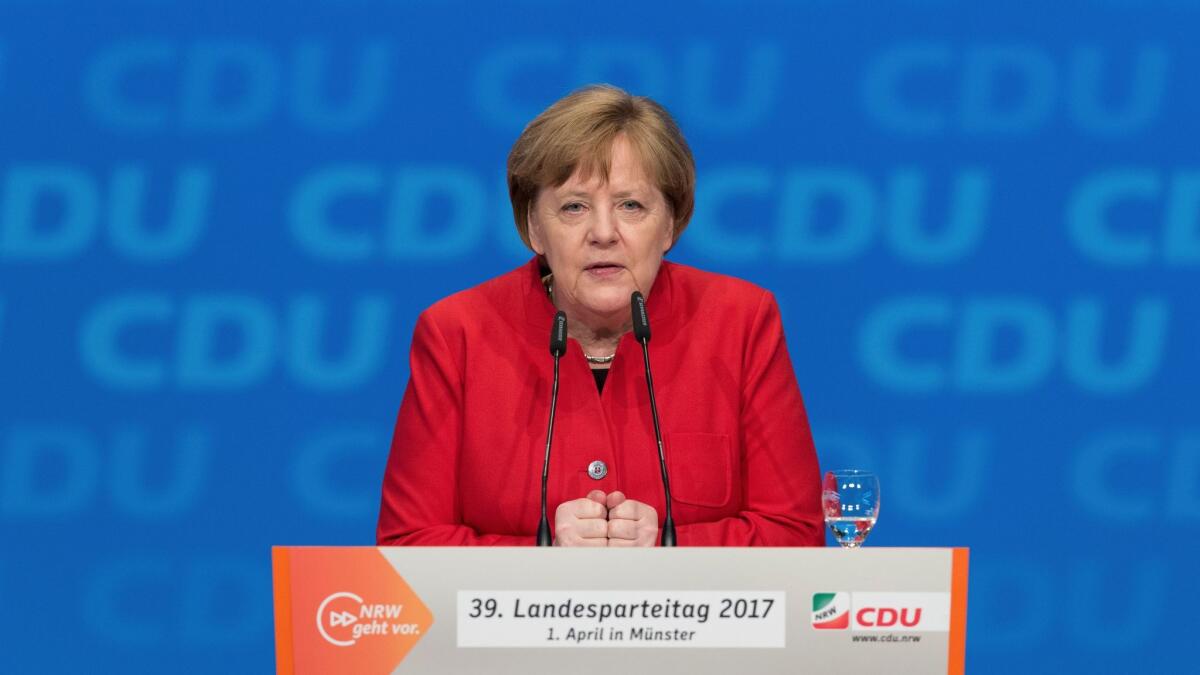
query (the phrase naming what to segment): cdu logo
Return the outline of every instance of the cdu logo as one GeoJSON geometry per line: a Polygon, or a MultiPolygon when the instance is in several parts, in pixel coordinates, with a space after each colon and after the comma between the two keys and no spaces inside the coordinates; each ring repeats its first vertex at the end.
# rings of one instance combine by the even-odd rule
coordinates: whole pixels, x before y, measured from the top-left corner
{"type": "Polygon", "coordinates": [[[923,632],[948,632],[950,628],[950,594],[943,592],[836,592],[832,593],[814,593],[813,598],[812,625],[814,629],[834,629],[858,631],[923,632]]]}

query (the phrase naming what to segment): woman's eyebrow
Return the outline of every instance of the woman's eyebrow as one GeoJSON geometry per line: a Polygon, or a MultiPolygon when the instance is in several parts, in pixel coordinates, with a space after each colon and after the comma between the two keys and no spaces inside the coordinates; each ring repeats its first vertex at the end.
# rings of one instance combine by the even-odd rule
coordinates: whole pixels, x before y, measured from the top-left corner
{"type": "MultiPolygon", "coordinates": [[[[591,192],[583,189],[576,188],[563,192],[555,192],[555,197],[559,199],[574,198],[589,198],[593,196],[591,192]]],[[[613,192],[612,196],[615,198],[624,198],[632,196],[637,196],[645,193],[647,188],[644,186],[633,186],[613,192]]]]}
{"type": "Polygon", "coordinates": [[[560,193],[557,195],[559,198],[580,197],[589,197],[591,196],[589,192],[582,190],[576,189],[564,193],[560,193]]]}

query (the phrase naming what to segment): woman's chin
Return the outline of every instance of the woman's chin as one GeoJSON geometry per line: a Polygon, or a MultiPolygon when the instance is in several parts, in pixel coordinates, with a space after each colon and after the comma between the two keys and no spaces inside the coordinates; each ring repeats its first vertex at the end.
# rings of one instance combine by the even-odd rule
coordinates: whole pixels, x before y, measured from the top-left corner
{"type": "Polygon", "coordinates": [[[626,292],[613,289],[607,289],[603,292],[597,293],[583,299],[582,305],[591,313],[602,316],[617,315],[621,313],[628,314],[630,305],[630,296],[632,291],[626,292]]]}

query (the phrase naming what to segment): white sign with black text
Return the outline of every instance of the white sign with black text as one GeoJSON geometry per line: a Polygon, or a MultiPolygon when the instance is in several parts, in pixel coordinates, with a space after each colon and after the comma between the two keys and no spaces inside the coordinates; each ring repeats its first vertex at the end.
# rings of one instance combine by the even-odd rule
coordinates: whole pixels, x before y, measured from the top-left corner
{"type": "Polygon", "coordinates": [[[652,591],[621,590],[605,591],[457,591],[457,644],[459,648],[498,647],[557,647],[768,648],[786,648],[786,612],[784,591],[652,591]]]}

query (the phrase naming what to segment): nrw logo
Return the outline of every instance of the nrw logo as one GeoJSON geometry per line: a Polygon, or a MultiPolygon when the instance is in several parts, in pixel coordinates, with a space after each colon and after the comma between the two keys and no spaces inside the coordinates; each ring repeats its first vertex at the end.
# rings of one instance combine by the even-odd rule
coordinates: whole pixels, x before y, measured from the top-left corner
{"type": "Polygon", "coordinates": [[[827,592],[813,594],[812,625],[814,629],[849,629],[853,631],[928,632],[948,632],[950,625],[950,594],[934,592],[827,592]]]}
{"type": "Polygon", "coordinates": [[[845,629],[849,627],[850,613],[850,594],[845,592],[838,592],[834,593],[813,593],[812,616],[812,626],[816,629],[845,629]]]}
{"type": "Polygon", "coordinates": [[[283,649],[280,653],[281,663],[292,662],[296,673],[390,673],[434,625],[434,618],[429,609],[378,547],[277,547],[272,550],[276,599],[291,607],[288,620],[277,622],[277,644],[292,645],[292,650],[283,649]]]}
{"type": "Polygon", "coordinates": [[[420,626],[416,623],[399,621],[404,608],[403,604],[367,604],[356,594],[343,591],[328,595],[318,608],[316,618],[318,631],[327,642],[340,647],[348,647],[356,644],[359,639],[368,636],[420,635],[420,626]]]}

